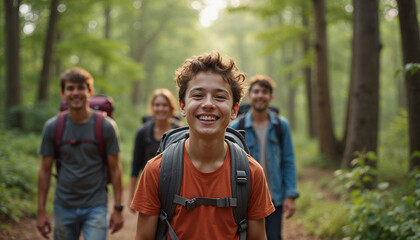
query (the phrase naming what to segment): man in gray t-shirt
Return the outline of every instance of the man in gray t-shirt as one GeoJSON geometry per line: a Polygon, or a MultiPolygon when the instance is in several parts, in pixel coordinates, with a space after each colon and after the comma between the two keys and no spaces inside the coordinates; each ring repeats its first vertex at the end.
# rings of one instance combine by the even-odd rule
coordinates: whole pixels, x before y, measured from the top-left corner
{"type": "MultiPolygon", "coordinates": [[[[85,239],[106,239],[108,226],[107,213],[106,165],[109,169],[113,186],[115,208],[111,215],[109,226],[112,233],[122,228],[123,224],[121,197],[122,193],[121,168],[119,157],[120,150],[118,136],[118,131],[115,121],[108,117],[104,118],[102,133],[106,155],[106,164],[96,144],[92,141],[83,141],[77,144],[64,144],[60,145],[56,154],[55,135],[58,117],[56,116],[47,121],[44,127],[41,146],[39,152],[42,156],[42,162],[38,177],[38,210],[37,227],[40,233],[46,238],[51,231],[51,224],[46,214],[45,208],[49,188],[53,162],[57,159],[61,164],[60,171],[58,176],[54,200],[54,239],[78,239],[82,231],[85,239]],[[59,155],[59,159],[54,158],[59,155]]],[[[61,83],[62,95],[68,106],[68,111],[65,115],[64,124],[64,129],[61,140],[65,142],[71,140],[95,140],[95,128],[96,112],[90,108],[88,102],[93,92],[93,77],[86,71],[79,68],[73,68],[64,73],[61,77],[61,83]]]]}

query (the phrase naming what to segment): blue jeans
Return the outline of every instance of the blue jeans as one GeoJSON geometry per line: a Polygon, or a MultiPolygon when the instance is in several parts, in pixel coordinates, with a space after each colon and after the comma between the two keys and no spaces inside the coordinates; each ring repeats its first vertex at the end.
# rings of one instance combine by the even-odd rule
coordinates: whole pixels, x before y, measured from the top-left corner
{"type": "Polygon", "coordinates": [[[282,206],[277,206],[279,207],[275,207],[275,212],[274,212],[265,218],[265,222],[266,230],[267,240],[281,240],[282,238],[281,231],[282,233],[282,214],[283,216],[282,206]]]}
{"type": "Polygon", "coordinates": [[[107,206],[99,206],[88,208],[66,208],[58,205],[54,205],[54,240],[78,240],[82,231],[84,239],[93,240],[103,240],[107,238],[108,219],[107,218],[107,206]]]}

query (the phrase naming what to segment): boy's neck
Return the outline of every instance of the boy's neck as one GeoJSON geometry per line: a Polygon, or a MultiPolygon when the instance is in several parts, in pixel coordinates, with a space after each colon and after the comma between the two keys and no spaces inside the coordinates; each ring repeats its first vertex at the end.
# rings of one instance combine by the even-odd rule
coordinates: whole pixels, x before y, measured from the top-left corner
{"type": "Polygon", "coordinates": [[[88,105],[86,108],[80,109],[69,109],[68,113],[71,120],[76,123],[84,123],[88,121],[91,118],[93,111],[88,105]]]}
{"type": "Polygon", "coordinates": [[[268,108],[262,111],[257,111],[253,109],[251,109],[251,113],[252,121],[255,126],[260,127],[265,126],[269,121],[269,117],[268,108]]]}
{"type": "Polygon", "coordinates": [[[208,139],[196,138],[190,135],[190,136],[186,141],[185,146],[188,154],[193,164],[199,171],[204,172],[211,172],[217,170],[223,163],[226,156],[227,150],[227,145],[224,140],[224,134],[222,139],[208,139]]]}

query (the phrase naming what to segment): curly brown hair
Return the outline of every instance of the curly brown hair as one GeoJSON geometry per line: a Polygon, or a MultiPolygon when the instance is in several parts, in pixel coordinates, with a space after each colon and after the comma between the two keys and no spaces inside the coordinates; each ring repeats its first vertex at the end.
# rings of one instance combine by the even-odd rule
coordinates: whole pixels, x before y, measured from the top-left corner
{"type": "Polygon", "coordinates": [[[186,59],[182,67],[178,68],[175,73],[177,75],[174,79],[176,83],[178,88],[178,92],[179,100],[183,103],[185,103],[185,96],[189,81],[193,79],[198,73],[203,72],[212,72],[220,75],[224,81],[226,81],[231,87],[233,95],[233,106],[240,103],[240,102],[243,97],[246,90],[246,74],[239,71],[237,67],[233,58],[230,58],[225,62],[219,52],[213,52],[211,53],[206,53],[202,55],[193,57],[189,59],[186,59]]]}
{"type": "Polygon", "coordinates": [[[251,91],[253,86],[256,84],[260,85],[268,89],[269,89],[271,95],[273,91],[273,89],[276,85],[274,81],[269,77],[265,75],[255,75],[250,79],[250,83],[249,92],[251,91]]]}

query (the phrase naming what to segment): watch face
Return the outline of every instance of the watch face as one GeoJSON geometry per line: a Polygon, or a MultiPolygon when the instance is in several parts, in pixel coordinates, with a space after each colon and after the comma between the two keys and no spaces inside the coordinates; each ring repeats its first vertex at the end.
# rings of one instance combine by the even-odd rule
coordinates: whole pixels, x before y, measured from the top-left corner
{"type": "Polygon", "coordinates": [[[114,206],[114,209],[118,211],[122,211],[123,209],[123,205],[116,205],[118,206],[114,206]]]}

